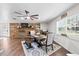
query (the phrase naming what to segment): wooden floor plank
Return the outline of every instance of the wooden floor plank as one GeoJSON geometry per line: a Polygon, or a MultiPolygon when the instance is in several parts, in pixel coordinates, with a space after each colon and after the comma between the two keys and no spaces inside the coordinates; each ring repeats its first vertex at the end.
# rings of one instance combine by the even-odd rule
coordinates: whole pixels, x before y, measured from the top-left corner
{"type": "MultiPolygon", "coordinates": [[[[21,43],[22,40],[25,40],[23,39],[6,39],[8,40],[2,39],[4,40],[0,40],[1,44],[0,42],[0,48],[1,46],[4,50],[4,52],[0,54],[2,56],[25,56],[24,53],[21,43]]],[[[66,56],[67,53],[69,53],[67,50],[62,47],[62,48],[50,55],[51,56],[66,56]]]]}

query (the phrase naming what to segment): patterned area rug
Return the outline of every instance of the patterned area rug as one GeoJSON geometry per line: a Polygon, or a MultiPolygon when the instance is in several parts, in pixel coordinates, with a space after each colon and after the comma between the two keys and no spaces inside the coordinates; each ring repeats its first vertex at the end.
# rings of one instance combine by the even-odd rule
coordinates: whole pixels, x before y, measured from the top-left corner
{"type": "Polygon", "coordinates": [[[38,48],[36,43],[32,43],[33,48],[27,49],[26,46],[27,48],[26,44],[23,43],[26,41],[21,41],[24,52],[26,56],[48,56],[52,54],[56,51],[60,49],[62,47],[56,44],[53,44],[54,50],[53,48],[53,51],[51,47],[48,47],[48,52],[46,53],[45,47],[39,48],[38,48]]]}

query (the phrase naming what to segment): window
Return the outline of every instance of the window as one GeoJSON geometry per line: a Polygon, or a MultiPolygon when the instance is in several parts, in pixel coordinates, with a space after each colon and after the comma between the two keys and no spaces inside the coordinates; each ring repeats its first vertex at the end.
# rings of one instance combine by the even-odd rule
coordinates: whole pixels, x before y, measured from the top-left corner
{"type": "Polygon", "coordinates": [[[68,17],[64,18],[61,20],[57,21],[57,32],[58,34],[62,34],[75,35],[79,35],[79,14],[76,15],[75,15],[68,17]]]}

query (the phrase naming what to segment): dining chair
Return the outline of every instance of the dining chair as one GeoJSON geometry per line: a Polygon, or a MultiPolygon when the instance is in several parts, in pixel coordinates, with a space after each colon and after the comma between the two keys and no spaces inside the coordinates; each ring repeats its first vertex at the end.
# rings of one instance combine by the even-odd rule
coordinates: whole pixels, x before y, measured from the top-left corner
{"type": "Polygon", "coordinates": [[[55,34],[53,33],[49,33],[48,32],[47,37],[44,41],[41,41],[42,46],[40,47],[45,46],[46,52],[47,53],[48,46],[52,46],[51,47],[53,51],[53,44],[55,36],[55,34]]]}
{"type": "Polygon", "coordinates": [[[35,31],[33,30],[31,31],[30,32],[31,37],[32,36],[35,35],[35,31]]]}
{"type": "Polygon", "coordinates": [[[33,39],[35,38],[33,36],[35,35],[35,31],[34,30],[30,30],[32,31],[29,31],[29,36],[33,39]]]}
{"type": "Polygon", "coordinates": [[[34,37],[36,33],[33,29],[32,31],[29,32],[31,33],[29,33],[33,41],[33,42],[37,42],[35,37],[34,37]]]}
{"type": "Polygon", "coordinates": [[[34,35],[35,35],[35,31],[31,30],[33,31],[29,31],[28,33],[27,40],[26,39],[25,44],[29,47],[27,48],[32,48],[32,45],[31,45],[34,40],[33,34],[34,35]]]}

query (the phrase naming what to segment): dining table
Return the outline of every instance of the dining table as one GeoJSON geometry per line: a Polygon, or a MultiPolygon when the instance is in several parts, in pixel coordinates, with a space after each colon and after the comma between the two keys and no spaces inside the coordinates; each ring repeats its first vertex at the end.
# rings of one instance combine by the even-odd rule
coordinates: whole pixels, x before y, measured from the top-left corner
{"type": "Polygon", "coordinates": [[[44,39],[42,38],[47,38],[47,36],[43,35],[33,35],[33,37],[35,37],[39,40],[44,39]]]}
{"type": "Polygon", "coordinates": [[[34,35],[26,37],[29,39],[25,41],[25,44],[28,44],[28,47],[31,48],[33,46],[31,45],[34,41],[35,42],[38,44],[38,47],[41,47],[41,41],[45,40],[47,37],[48,36],[42,35],[34,35]]]}
{"type": "Polygon", "coordinates": [[[39,43],[38,44],[38,47],[42,46],[41,45],[41,41],[43,41],[48,38],[47,37],[46,35],[33,35],[33,36],[35,40],[35,42],[39,43]]]}

